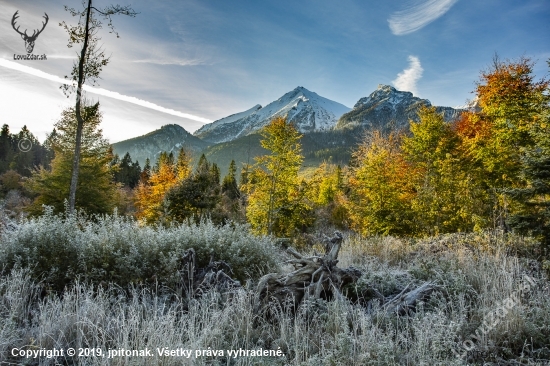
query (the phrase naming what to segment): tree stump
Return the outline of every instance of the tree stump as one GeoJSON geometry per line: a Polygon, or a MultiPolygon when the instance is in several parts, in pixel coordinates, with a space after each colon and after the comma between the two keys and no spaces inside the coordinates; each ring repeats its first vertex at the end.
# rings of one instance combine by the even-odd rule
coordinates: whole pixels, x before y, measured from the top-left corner
{"type": "Polygon", "coordinates": [[[257,312],[264,312],[273,301],[283,307],[289,306],[295,311],[302,302],[307,300],[340,298],[344,297],[341,292],[342,287],[355,282],[360,278],[361,272],[353,267],[342,269],[337,267],[339,251],[343,240],[342,234],[336,230],[333,238],[329,239],[324,256],[315,255],[307,257],[303,256],[291,247],[285,250],[295,258],[287,262],[294,266],[295,270],[286,274],[271,273],[264,276],[259,281],[256,292],[256,302],[255,307],[257,312]]]}

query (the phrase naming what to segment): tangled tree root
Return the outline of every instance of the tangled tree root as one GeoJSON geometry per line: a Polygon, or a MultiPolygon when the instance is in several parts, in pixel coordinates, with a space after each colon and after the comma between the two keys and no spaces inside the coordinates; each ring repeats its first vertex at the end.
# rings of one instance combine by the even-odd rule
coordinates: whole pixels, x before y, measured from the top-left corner
{"type": "MultiPolygon", "coordinates": [[[[267,315],[274,303],[279,309],[284,308],[296,311],[302,303],[313,303],[335,299],[346,299],[341,289],[346,286],[355,284],[362,274],[359,269],[352,267],[343,269],[338,267],[338,256],[343,240],[342,234],[336,230],[333,238],[328,239],[324,255],[303,256],[292,248],[287,248],[286,252],[295,258],[287,262],[295,267],[291,273],[273,273],[265,275],[260,279],[256,289],[255,298],[255,310],[257,314],[267,315]]],[[[205,268],[197,269],[195,262],[195,252],[192,248],[185,252],[183,259],[182,281],[189,298],[198,298],[208,291],[215,290],[221,293],[229,293],[241,287],[240,282],[231,278],[232,272],[231,267],[225,262],[212,260],[205,268]]],[[[409,284],[397,295],[385,297],[373,288],[375,298],[365,304],[368,312],[374,301],[378,302],[386,312],[401,315],[409,315],[416,310],[419,301],[426,301],[437,286],[431,282],[427,282],[414,289],[409,284]]]]}
{"type": "MultiPolygon", "coordinates": [[[[264,276],[260,279],[256,291],[256,300],[255,309],[257,313],[265,313],[273,303],[281,307],[290,307],[295,311],[302,303],[322,300],[341,299],[345,298],[342,292],[343,287],[355,284],[362,274],[360,270],[353,267],[344,269],[337,267],[339,253],[343,239],[342,233],[336,231],[333,238],[329,239],[326,244],[324,257],[316,255],[307,257],[300,254],[292,248],[288,248],[287,252],[295,258],[287,262],[295,267],[294,271],[284,274],[272,273],[264,276]]],[[[432,282],[427,282],[414,289],[409,285],[395,296],[385,297],[374,288],[376,296],[374,300],[380,303],[387,313],[392,313],[400,315],[408,315],[415,311],[418,303],[427,300],[431,294],[437,287],[432,282]]],[[[367,308],[372,308],[372,304],[368,304],[367,308]]]]}
{"type": "Polygon", "coordinates": [[[360,270],[352,267],[343,269],[337,267],[338,259],[337,259],[343,238],[341,232],[335,232],[335,236],[330,241],[326,248],[325,255],[321,256],[316,255],[307,257],[303,256],[292,248],[288,248],[287,252],[295,258],[287,262],[294,266],[295,270],[287,274],[280,274],[274,273],[266,275],[260,279],[256,292],[256,312],[263,312],[268,308],[270,303],[274,301],[280,305],[285,307],[290,305],[293,309],[297,309],[300,304],[305,301],[320,299],[329,300],[335,298],[343,298],[341,291],[342,287],[357,281],[362,274],[360,270]]]}

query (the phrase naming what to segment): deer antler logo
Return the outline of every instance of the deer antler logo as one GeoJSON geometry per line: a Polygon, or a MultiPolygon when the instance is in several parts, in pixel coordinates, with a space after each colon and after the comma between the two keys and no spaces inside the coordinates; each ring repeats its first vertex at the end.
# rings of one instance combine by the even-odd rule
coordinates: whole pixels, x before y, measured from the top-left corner
{"type": "Polygon", "coordinates": [[[19,31],[19,25],[16,29],[16,20],[19,16],[18,15],[18,11],[16,11],[12,18],[11,24],[14,30],[19,34],[20,34],[25,43],[25,47],[28,54],[32,53],[34,48],[35,42],[39,34],[43,31],[47,24],[49,19],[48,15],[45,13],[43,25],[41,30],[34,30],[31,36],[27,35],[27,29],[23,32],[19,31]]]}

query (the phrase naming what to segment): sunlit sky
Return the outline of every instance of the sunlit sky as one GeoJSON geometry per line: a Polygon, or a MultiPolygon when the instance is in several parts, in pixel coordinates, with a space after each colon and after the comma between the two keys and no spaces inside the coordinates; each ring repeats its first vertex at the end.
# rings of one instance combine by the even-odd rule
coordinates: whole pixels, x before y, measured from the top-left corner
{"type": "MultiPolygon", "coordinates": [[[[120,16],[113,19],[120,38],[105,31],[101,34],[103,47],[112,60],[102,74],[97,89],[87,89],[88,98],[100,101],[104,115],[102,126],[105,136],[114,142],[144,134],[168,123],[177,123],[192,133],[204,123],[248,109],[257,104],[265,105],[298,86],[302,86],[322,96],[351,107],[362,97],[369,95],[380,84],[388,84],[430,100],[435,105],[454,106],[461,105],[471,98],[479,72],[489,66],[495,52],[502,59],[526,56],[536,61],[535,72],[538,77],[548,75],[547,61],[550,57],[550,0],[415,0],[401,1],[329,0],[304,1],[158,0],[117,0],[120,5],[130,4],[140,14],[135,18],[120,16]]],[[[0,124],[7,123],[15,133],[25,124],[41,140],[51,131],[62,110],[74,102],[74,95],[67,99],[59,89],[65,75],[69,75],[77,49],[67,49],[67,34],[59,25],[60,21],[76,22],[62,6],[81,7],[81,2],[73,0],[0,0],[0,124]],[[47,54],[47,61],[14,61],[14,54],[25,54],[24,42],[11,26],[12,15],[19,10],[17,24],[31,32],[42,25],[44,11],[49,17],[49,23],[38,37],[33,54],[47,54]]],[[[95,0],[94,5],[101,7],[113,2],[104,0],[95,0]]]]}

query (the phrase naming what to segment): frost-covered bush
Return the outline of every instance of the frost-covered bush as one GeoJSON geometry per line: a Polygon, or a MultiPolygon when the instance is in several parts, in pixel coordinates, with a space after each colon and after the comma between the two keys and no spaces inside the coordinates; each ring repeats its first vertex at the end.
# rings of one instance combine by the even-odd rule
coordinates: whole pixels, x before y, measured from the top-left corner
{"type": "Polygon", "coordinates": [[[47,209],[44,215],[37,218],[25,219],[0,233],[0,269],[9,270],[16,266],[30,269],[36,279],[42,280],[57,290],[61,290],[76,279],[93,283],[112,282],[122,286],[132,283],[157,284],[172,286],[178,284],[182,254],[189,248],[195,249],[198,267],[204,267],[211,259],[226,261],[232,268],[237,279],[254,278],[274,269],[277,264],[277,252],[270,238],[253,236],[245,225],[235,224],[218,227],[207,221],[196,224],[184,224],[167,227],[155,227],[141,226],[135,220],[115,214],[97,217],[93,221],[82,215],[56,215],[47,209]]]}

